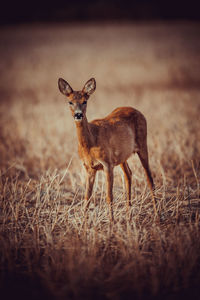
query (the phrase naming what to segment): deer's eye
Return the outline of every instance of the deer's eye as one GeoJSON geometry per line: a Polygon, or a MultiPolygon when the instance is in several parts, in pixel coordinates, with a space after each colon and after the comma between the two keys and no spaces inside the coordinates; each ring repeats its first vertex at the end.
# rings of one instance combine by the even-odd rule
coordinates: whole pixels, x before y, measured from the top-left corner
{"type": "Polygon", "coordinates": [[[70,100],[69,103],[70,105],[74,105],[73,104],[70,100]]]}
{"type": "Polygon", "coordinates": [[[84,101],[83,103],[84,105],[87,104],[87,101],[84,101]]]}

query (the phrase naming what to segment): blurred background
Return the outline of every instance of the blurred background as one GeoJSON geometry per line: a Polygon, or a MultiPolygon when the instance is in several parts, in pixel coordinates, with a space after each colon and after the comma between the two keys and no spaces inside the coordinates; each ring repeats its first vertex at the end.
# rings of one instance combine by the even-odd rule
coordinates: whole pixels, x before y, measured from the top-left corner
{"type": "Polygon", "coordinates": [[[199,7],[199,1],[195,0],[170,0],[166,1],[150,0],[108,0],[110,1],[102,0],[79,0],[67,1],[69,0],[49,1],[45,0],[41,1],[37,0],[33,1],[15,1],[9,0],[7,1],[2,1],[0,12],[0,23],[3,24],[29,22],[54,22],[65,21],[63,22],[79,21],[83,22],[88,21],[124,21],[147,20],[170,20],[175,19],[194,20],[198,20],[200,16],[199,7]]]}

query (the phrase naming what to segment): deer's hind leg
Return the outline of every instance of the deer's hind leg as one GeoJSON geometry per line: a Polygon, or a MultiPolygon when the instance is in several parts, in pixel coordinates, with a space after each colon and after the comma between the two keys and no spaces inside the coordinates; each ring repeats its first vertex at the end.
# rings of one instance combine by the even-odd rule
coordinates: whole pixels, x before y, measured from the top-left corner
{"type": "Polygon", "coordinates": [[[148,184],[150,188],[152,196],[153,203],[155,214],[157,214],[156,203],[155,204],[154,188],[155,188],[153,180],[150,169],[149,165],[148,154],[147,144],[145,140],[144,146],[140,148],[139,152],[138,150],[138,155],[139,157],[146,174],[148,184]]]}
{"type": "Polygon", "coordinates": [[[148,155],[148,151],[146,146],[145,148],[141,149],[138,153],[138,155],[139,157],[146,174],[148,184],[152,192],[153,192],[154,186],[154,184],[150,169],[149,164],[148,155]]]}
{"type": "Polygon", "coordinates": [[[120,166],[122,169],[124,173],[125,179],[126,188],[127,194],[127,210],[131,205],[131,186],[132,176],[132,172],[127,162],[128,161],[126,161],[121,164],[120,165],[120,166]]]}

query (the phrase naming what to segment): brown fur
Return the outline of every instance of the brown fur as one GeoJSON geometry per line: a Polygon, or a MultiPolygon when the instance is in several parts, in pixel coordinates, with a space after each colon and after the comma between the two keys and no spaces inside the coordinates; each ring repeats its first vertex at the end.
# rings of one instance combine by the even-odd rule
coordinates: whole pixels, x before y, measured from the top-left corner
{"type": "Polygon", "coordinates": [[[78,139],[79,155],[87,171],[87,177],[85,198],[87,207],[92,193],[96,172],[99,170],[104,170],[106,175],[107,189],[107,202],[109,203],[111,219],[113,219],[112,203],[113,199],[112,189],[113,187],[113,168],[119,164],[124,172],[127,191],[127,205],[130,206],[131,196],[131,179],[132,173],[128,165],[127,160],[131,155],[133,153],[137,153],[146,172],[148,183],[153,195],[153,189],[154,185],[148,161],[147,138],[147,129],[146,120],[142,113],[131,107],[123,107],[117,108],[110,114],[107,117],[89,122],[87,121],[86,112],[86,102],[91,94],[93,93],[96,87],[95,79],[90,79],[85,85],[82,91],[74,92],[67,82],[62,79],[59,79],[59,88],[62,93],[66,95],[66,89],[67,91],[67,96],[70,102],[70,107],[72,112],[72,116],[75,117],[77,111],[82,113],[82,119],[77,121],[76,122],[77,135],[78,139]]]}

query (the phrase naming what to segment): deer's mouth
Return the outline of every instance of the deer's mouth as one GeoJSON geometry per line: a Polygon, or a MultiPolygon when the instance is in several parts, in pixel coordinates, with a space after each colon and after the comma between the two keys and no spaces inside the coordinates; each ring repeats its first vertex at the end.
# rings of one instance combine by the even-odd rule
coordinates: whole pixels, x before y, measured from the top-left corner
{"type": "Polygon", "coordinates": [[[74,117],[75,121],[81,121],[83,118],[83,113],[75,113],[74,117]]]}

